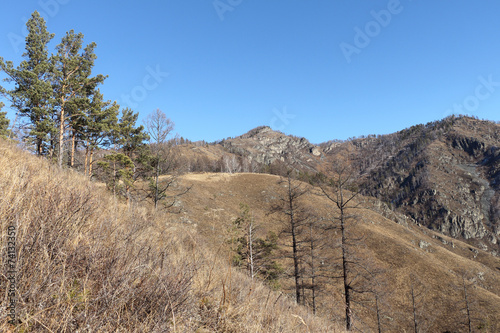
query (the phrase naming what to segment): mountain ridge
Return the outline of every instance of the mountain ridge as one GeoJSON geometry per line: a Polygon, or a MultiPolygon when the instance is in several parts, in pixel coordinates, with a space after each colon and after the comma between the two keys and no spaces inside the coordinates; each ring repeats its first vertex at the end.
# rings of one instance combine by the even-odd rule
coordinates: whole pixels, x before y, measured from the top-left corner
{"type": "Polygon", "coordinates": [[[332,175],[328,168],[341,159],[349,162],[359,181],[363,194],[374,197],[386,203],[391,209],[404,215],[420,224],[456,238],[468,240],[481,248],[490,250],[493,255],[500,255],[500,124],[464,116],[450,116],[441,120],[413,126],[391,134],[366,136],[344,141],[332,140],[315,146],[306,139],[272,130],[269,126],[260,126],[234,138],[229,138],[203,146],[179,146],[180,155],[186,156],[183,164],[200,166],[187,171],[248,172],[262,172],[280,174],[290,167],[300,171],[309,178],[316,174],[332,175]],[[211,168],[201,167],[212,164],[211,168]]]}

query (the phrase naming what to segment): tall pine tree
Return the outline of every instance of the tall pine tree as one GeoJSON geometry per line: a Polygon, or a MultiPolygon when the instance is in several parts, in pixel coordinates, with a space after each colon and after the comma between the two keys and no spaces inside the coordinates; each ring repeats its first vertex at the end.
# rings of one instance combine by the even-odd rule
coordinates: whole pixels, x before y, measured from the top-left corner
{"type": "Polygon", "coordinates": [[[47,45],[54,36],[47,31],[45,21],[36,10],[27,23],[28,34],[26,38],[26,50],[23,54],[24,59],[21,63],[18,68],[14,68],[13,62],[8,61],[6,62],[0,57],[0,68],[6,73],[8,77],[6,81],[15,84],[15,89],[8,91],[4,91],[12,102],[13,107],[17,109],[20,115],[29,118],[29,131],[28,136],[30,140],[34,145],[37,154],[42,155],[46,154],[47,150],[46,142],[51,134],[55,132],[55,126],[52,115],[53,90],[51,85],[52,69],[48,53],[47,45]]]}
{"type": "Polygon", "coordinates": [[[90,77],[96,56],[94,52],[96,44],[92,43],[86,46],[80,54],[84,37],[82,33],[75,34],[74,30],[70,30],[57,47],[57,54],[52,57],[52,61],[54,69],[54,89],[56,97],[56,105],[58,112],[58,165],[62,166],[64,154],[64,142],[66,130],[72,126],[72,117],[75,113],[76,108],[75,104],[79,104],[78,99],[89,95],[91,91],[95,89],[97,85],[103,82],[106,77],[100,74],[94,77],[90,77]]]}

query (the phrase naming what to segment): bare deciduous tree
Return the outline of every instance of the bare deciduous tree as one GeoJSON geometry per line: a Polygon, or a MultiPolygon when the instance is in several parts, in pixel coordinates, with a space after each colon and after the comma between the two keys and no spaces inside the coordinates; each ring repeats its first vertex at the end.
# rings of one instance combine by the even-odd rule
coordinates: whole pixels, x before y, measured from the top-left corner
{"type": "Polygon", "coordinates": [[[309,217],[304,205],[300,200],[308,191],[302,182],[293,179],[293,172],[290,168],[286,173],[286,178],[281,178],[278,184],[287,188],[278,198],[278,202],[271,209],[271,213],[278,212],[286,216],[281,233],[292,242],[287,246],[291,247],[291,254],[289,255],[293,261],[294,270],[293,271],[293,276],[295,283],[295,294],[296,302],[300,305],[301,297],[301,281],[303,278],[301,272],[302,259],[303,255],[303,250],[299,248],[301,243],[306,241],[303,236],[305,229],[305,224],[309,217]]]}
{"type": "Polygon", "coordinates": [[[352,212],[361,207],[359,203],[355,200],[359,193],[355,180],[354,172],[348,164],[339,163],[335,165],[333,171],[335,175],[330,181],[328,186],[321,186],[322,194],[334,204],[333,219],[332,229],[336,229],[340,231],[340,277],[343,283],[343,287],[345,308],[345,316],[346,330],[352,330],[354,325],[353,302],[353,296],[354,292],[363,293],[367,291],[363,289],[366,284],[366,280],[370,279],[371,272],[361,263],[361,259],[355,255],[355,250],[361,243],[363,237],[354,237],[351,230],[360,218],[352,212]]]}
{"type": "Polygon", "coordinates": [[[163,146],[166,142],[168,137],[174,128],[174,124],[166,115],[166,114],[159,109],[158,109],[146,117],[145,124],[146,128],[150,137],[151,148],[155,156],[154,165],[155,171],[154,192],[153,199],[156,210],[160,199],[161,190],[159,185],[160,167],[160,157],[163,146]]]}

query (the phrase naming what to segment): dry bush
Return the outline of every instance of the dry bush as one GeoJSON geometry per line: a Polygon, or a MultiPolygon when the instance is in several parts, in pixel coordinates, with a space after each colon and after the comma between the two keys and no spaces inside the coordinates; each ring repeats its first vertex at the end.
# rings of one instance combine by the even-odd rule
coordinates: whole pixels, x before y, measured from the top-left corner
{"type": "MultiPolygon", "coordinates": [[[[201,252],[204,256],[198,260],[203,263],[198,270],[193,280],[193,288],[196,292],[196,297],[198,301],[199,315],[199,323],[206,331],[215,332],[343,332],[331,322],[322,318],[314,316],[309,309],[295,304],[294,299],[280,292],[272,291],[259,280],[252,280],[245,272],[233,267],[229,263],[229,258],[224,255],[215,254],[207,249],[201,252]]],[[[199,249],[204,247],[198,244],[199,249]]]]}
{"type": "MultiPolygon", "coordinates": [[[[142,332],[166,331],[175,326],[175,316],[182,313],[189,305],[191,279],[194,271],[191,264],[184,265],[174,264],[169,255],[171,247],[177,246],[173,235],[157,233],[150,217],[144,212],[131,212],[121,204],[113,202],[111,198],[99,188],[85,180],[83,176],[67,171],[62,171],[47,162],[25,154],[14,148],[3,145],[0,154],[2,169],[0,188],[2,195],[0,206],[2,240],[6,240],[8,226],[16,226],[17,273],[16,280],[18,329],[22,331],[50,331],[65,332],[88,331],[114,331],[118,329],[142,332]]],[[[1,287],[5,294],[7,280],[3,274],[1,287]]],[[[7,254],[3,246],[2,263],[5,268],[7,254]]],[[[6,312],[2,311],[2,322],[6,330],[6,312]]],[[[4,297],[2,306],[7,307],[4,297]]]]}

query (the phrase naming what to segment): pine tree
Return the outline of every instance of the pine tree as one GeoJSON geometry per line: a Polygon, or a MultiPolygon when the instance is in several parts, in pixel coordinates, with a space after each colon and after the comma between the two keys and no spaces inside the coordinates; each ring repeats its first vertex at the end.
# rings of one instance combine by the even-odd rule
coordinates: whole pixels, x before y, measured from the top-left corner
{"type": "Polygon", "coordinates": [[[268,234],[266,238],[262,238],[258,236],[259,228],[247,204],[240,203],[240,214],[233,222],[233,236],[231,240],[232,250],[234,252],[233,263],[237,266],[243,266],[247,269],[248,273],[252,280],[258,275],[262,276],[267,282],[275,283],[282,272],[282,268],[272,259],[274,251],[278,249],[278,236],[272,232],[268,234]]]}
{"type": "Polygon", "coordinates": [[[104,161],[99,161],[98,163],[105,173],[105,181],[108,188],[113,192],[113,196],[120,194],[124,194],[128,198],[128,188],[132,185],[133,179],[133,171],[134,165],[130,158],[122,153],[113,153],[105,156],[104,161]]]}
{"type": "Polygon", "coordinates": [[[29,120],[29,135],[30,139],[34,144],[37,155],[43,155],[47,153],[45,143],[48,139],[50,134],[55,132],[55,126],[52,115],[53,90],[51,85],[52,69],[48,54],[47,45],[54,36],[47,31],[45,21],[36,10],[27,23],[28,34],[26,38],[26,52],[22,54],[25,59],[18,68],[15,69],[12,62],[6,62],[0,57],[0,68],[5,71],[8,77],[5,81],[15,83],[15,88],[7,92],[14,108],[16,108],[21,116],[26,116],[29,120]]]}
{"type": "Polygon", "coordinates": [[[92,43],[86,46],[81,54],[80,53],[84,37],[82,33],[75,34],[74,30],[70,30],[56,48],[58,53],[51,58],[54,69],[54,88],[56,97],[56,101],[55,105],[58,111],[58,165],[62,166],[64,151],[64,139],[67,128],[72,126],[72,116],[80,103],[81,99],[90,94],[106,77],[100,74],[94,77],[90,77],[96,56],[94,52],[96,44],[92,43]]]}
{"type": "Polygon", "coordinates": [[[138,118],[138,113],[134,113],[132,109],[126,108],[122,110],[121,118],[114,130],[114,143],[123,150],[124,154],[133,159],[136,152],[145,145],[145,141],[149,140],[149,137],[145,130],[144,126],[135,126],[138,118]]]}
{"type": "MultiPolygon", "coordinates": [[[[101,147],[109,146],[112,142],[112,135],[117,126],[119,105],[114,102],[109,101],[103,102],[103,96],[98,88],[96,89],[93,94],[84,113],[83,113],[79,132],[79,136],[85,148],[85,163],[84,171],[87,176],[92,177],[92,171],[94,162],[93,158],[95,151],[101,147]]],[[[74,124],[73,131],[75,128],[74,124]]]]}
{"type": "Polygon", "coordinates": [[[9,120],[6,116],[7,112],[1,112],[1,111],[5,104],[1,102],[0,103],[0,137],[7,137],[10,133],[9,129],[8,129],[10,121],[9,120]]]}

